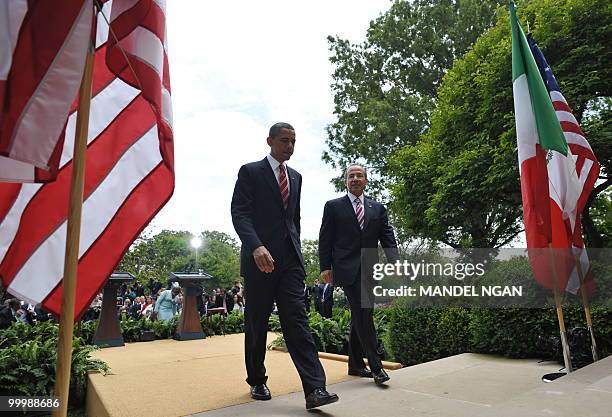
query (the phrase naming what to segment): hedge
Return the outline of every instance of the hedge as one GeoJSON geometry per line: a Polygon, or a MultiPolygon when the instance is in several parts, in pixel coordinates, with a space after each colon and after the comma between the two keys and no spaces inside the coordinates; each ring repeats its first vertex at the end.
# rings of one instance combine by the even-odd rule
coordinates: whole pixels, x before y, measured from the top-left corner
{"type": "MultiPolygon", "coordinates": [[[[408,308],[398,305],[389,309],[389,346],[395,360],[407,366],[466,352],[497,354],[512,358],[543,358],[563,361],[560,352],[555,352],[553,340],[559,336],[556,313],[554,309],[520,309],[516,308],[478,309],[468,309],[456,307],[440,308],[408,308]]],[[[584,310],[576,307],[564,308],[566,326],[568,330],[574,360],[588,363],[590,356],[590,344],[585,327],[584,310]]],[[[612,353],[612,310],[604,308],[593,308],[591,312],[600,357],[606,357],[612,353]]]]}

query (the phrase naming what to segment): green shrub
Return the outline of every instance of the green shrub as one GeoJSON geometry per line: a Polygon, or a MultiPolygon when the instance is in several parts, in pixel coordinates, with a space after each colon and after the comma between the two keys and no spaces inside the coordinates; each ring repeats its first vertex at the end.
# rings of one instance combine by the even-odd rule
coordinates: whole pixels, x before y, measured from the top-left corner
{"type": "Polygon", "coordinates": [[[275,314],[272,314],[269,319],[268,322],[268,331],[280,333],[278,332],[282,332],[279,316],[275,314]]]}
{"type": "Polygon", "coordinates": [[[229,333],[226,331],[224,331],[223,324],[223,317],[219,314],[214,314],[208,317],[206,316],[201,316],[200,320],[204,333],[209,336],[218,335],[229,333]]]}
{"type": "Polygon", "coordinates": [[[441,315],[442,309],[421,308],[406,308],[402,306],[397,306],[390,310],[389,336],[390,348],[394,355],[394,359],[405,365],[411,365],[440,358],[440,347],[438,341],[437,324],[441,315]]]}
{"type": "MultiPolygon", "coordinates": [[[[416,364],[465,352],[497,354],[513,358],[550,358],[553,352],[538,340],[548,340],[559,335],[556,311],[550,308],[544,309],[499,308],[493,309],[468,309],[452,307],[444,308],[408,308],[399,302],[395,307],[385,310],[389,317],[389,329],[386,339],[389,349],[396,360],[406,365],[416,364]]],[[[592,308],[593,324],[600,358],[612,354],[612,309],[592,308]]],[[[564,308],[566,329],[586,328],[583,308],[568,307],[564,308]]],[[[584,340],[583,346],[575,346],[572,352],[573,357],[590,357],[590,345],[588,340],[584,340]]]]}
{"type": "Polygon", "coordinates": [[[75,335],[81,337],[85,344],[92,344],[95,331],[97,327],[97,321],[93,320],[86,321],[80,322],[80,327],[77,327],[78,331],[78,335],[75,328],[75,335]]]}
{"type": "Polygon", "coordinates": [[[178,321],[178,316],[174,316],[172,319],[165,321],[157,320],[150,322],[150,330],[154,331],[156,339],[165,339],[172,338],[176,332],[178,321]]]}
{"type": "Polygon", "coordinates": [[[0,349],[5,349],[12,346],[21,344],[25,341],[33,340],[37,339],[40,340],[57,339],[58,329],[57,323],[46,321],[33,326],[21,323],[14,323],[8,328],[0,331],[0,349]]]}
{"type": "Polygon", "coordinates": [[[227,334],[242,333],[244,332],[244,313],[237,311],[233,311],[226,317],[225,324],[226,330],[225,330],[227,334]]]}
{"type": "Polygon", "coordinates": [[[496,309],[475,309],[472,313],[472,320],[470,324],[471,340],[474,353],[493,353],[515,358],[522,358],[543,356],[545,352],[538,352],[538,336],[553,335],[555,323],[549,323],[544,312],[549,310],[539,309],[500,308],[496,309]]]}
{"type": "Polygon", "coordinates": [[[451,307],[450,308],[441,310],[435,331],[439,345],[438,349],[441,357],[450,356],[470,351],[470,331],[469,326],[471,319],[471,311],[465,308],[451,307]]]}
{"type": "MultiPolygon", "coordinates": [[[[55,367],[57,355],[57,324],[46,322],[33,326],[17,323],[5,330],[0,332],[0,395],[46,396],[52,394],[55,381],[55,367]]],[[[73,348],[70,387],[70,400],[72,404],[84,404],[88,371],[97,371],[108,372],[108,366],[101,360],[91,358],[91,352],[98,348],[94,346],[85,345],[81,338],[74,338],[73,343],[73,348]]]]}
{"type": "MultiPolygon", "coordinates": [[[[500,354],[509,357],[517,358],[538,357],[547,357],[552,352],[544,352],[539,349],[538,337],[549,338],[559,336],[558,320],[554,309],[480,309],[474,311],[471,326],[472,344],[475,352],[500,354]]],[[[593,325],[600,358],[612,354],[612,310],[601,308],[592,308],[593,325]]],[[[586,328],[584,312],[582,308],[573,307],[564,309],[564,317],[567,330],[582,327],[586,328]]]]}

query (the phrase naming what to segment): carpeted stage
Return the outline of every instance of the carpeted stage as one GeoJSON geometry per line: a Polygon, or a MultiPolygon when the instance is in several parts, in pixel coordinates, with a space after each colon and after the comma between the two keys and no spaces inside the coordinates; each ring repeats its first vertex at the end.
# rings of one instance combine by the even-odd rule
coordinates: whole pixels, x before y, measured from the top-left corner
{"type": "MultiPolygon", "coordinates": [[[[243,352],[243,333],[189,341],[159,340],[151,342],[131,343],[122,347],[108,348],[95,352],[94,356],[107,362],[111,368],[111,373],[105,376],[101,374],[90,374],[87,395],[87,415],[91,417],[167,417],[182,416],[239,404],[251,401],[248,386],[245,381],[246,375],[243,352]]],[[[266,363],[269,379],[268,384],[274,396],[303,390],[299,378],[288,353],[279,351],[267,351],[266,363]]],[[[329,384],[356,378],[347,375],[347,363],[321,358],[329,384]]],[[[275,333],[268,333],[268,343],[276,338],[275,333]]]]}

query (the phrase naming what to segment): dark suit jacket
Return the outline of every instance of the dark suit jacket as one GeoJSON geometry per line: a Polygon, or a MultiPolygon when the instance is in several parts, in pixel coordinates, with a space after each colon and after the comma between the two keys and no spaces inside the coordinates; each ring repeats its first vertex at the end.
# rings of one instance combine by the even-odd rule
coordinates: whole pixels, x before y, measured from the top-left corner
{"type": "Polygon", "coordinates": [[[359,227],[352,203],[347,195],[343,197],[328,201],[325,205],[319,239],[320,271],[332,269],[334,285],[345,286],[353,285],[361,271],[370,271],[368,275],[370,279],[373,264],[379,262],[378,251],[378,242],[384,249],[388,262],[394,262],[399,258],[393,230],[389,224],[386,209],[383,205],[369,198],[364,197],[364,230],[359,227]],[[362,257],[362,249],[371,249],[365,252],[366,256],[362,257]]]}
{"type": "Polygon", "coordinates": [[[322,290],[321,297],[323,300],[323,302],[329,302],[330,299],[333,299],[333,295],[334,285],[332,284],[328,285],[326,289],[324,284],[322,284],[322,290]]]}
{"type": "Polygon", "coordinates": [[[2,308],[0,311],[0,329],[5,329],[11,326],[11,324],[17,321],[16,317],[14,316],[10,307],[8,306],[0,306],[2,308]]]}
{"type": "Polygon", "coordinates": [[[259,272],[252,256],[253,250],[262,245],[266,247],[274,259],[279,259],[284,250],[287,238],[289,238],[303,268],[304,263],[301,252],[300,233],[300,196],[302,180],[301,175],[292,168],[287,167],[290,192],[287,210],[283,206],[279,185],[268,161],[265,157],[263,160],[244,165],[240,168],[231,204],[231,210],[233,225],[242,242],[241,253],[241,275],[246,277],[248,272],[259,272]]]}
{"type": "Polygon", "coordinates": [[[322,288],[320,284],[314,284],[312,290],[313,298],[314,300],[315,308],[318,312],[320,310],[321,302],[321,296],[322,288]]]}

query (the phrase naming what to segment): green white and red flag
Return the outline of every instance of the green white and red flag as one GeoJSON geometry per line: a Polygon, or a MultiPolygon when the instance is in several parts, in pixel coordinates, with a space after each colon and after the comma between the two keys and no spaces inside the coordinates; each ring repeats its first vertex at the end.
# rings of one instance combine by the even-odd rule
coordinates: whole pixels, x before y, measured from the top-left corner
{"type": "MultiPolygon", "coordinates": [[[[580,214],[584,206],[585,196],[589,194],[593,184],[593,173],[599,169],[594,155],[586,170],[582,155],[574,155],[568,143],[563,127],[565,109],[556,109],[551,98],[551,94],[541,74],[546,68],[539,68],[526,37],[518,21],[514,4],[510,2],[510,18],[512,33],[512,68],[514,103],[525,230],[531,265],[537,282],[548,289],[554,286],[549,251],[544,248],[552,247],[559,289],[577,290],[575,283],[568,286],[571,277],[577,275],[573,251],[583,247],[580,231],[580,214]],[[575,161],[579,161],[579,170],[575,161]]],[[[588,260],[583,272],[588,274],[588,260]]],[[[580,251],[577,255],[582,258],[580,251]]]]}

